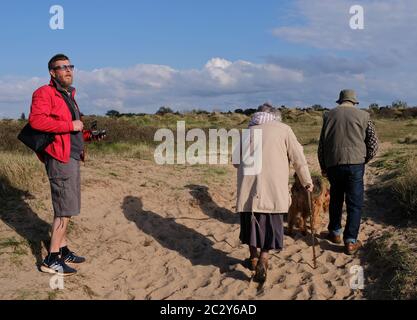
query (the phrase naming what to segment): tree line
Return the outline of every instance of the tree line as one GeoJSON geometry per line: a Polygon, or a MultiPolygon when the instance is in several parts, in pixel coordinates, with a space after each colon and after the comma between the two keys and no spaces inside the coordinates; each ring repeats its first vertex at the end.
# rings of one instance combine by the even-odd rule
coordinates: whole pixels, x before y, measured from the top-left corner
{"type": "MultiPolygon", "coordinates": [[[[409,107],[407,103],[400,100],[396,100],[390,105],[380,106],[376,103],[370,104],[368,108],[361,108],[370,113],[372,117],[387,118],[413,118],[417,117],[417,106],[413,107],[409,107]]],[[[196,114],[210,114],[214,112],[198,109],[194,109],[182,112],[176,111],[167,106],[162,106],[154,113],[157,115],[162,115],[160,116],[171,114],[171,115],[196,114]]],[[[324,107],[319,104],[315,104],[310,107],[302,108],[297,107],[293,108],[290,108],[284,105],[276,108],[282,112],[286,113],[292,110],[300,111],[309,113],[310,112],[325,112],[331,109],[324,107]]],[[[231,111],[217,112],[221,114],[230,114],[235,113],[250,116],[257,112],[257,108],[238,108],[231,111]]],[[[143,116],[147,114],[143,113],[122,113],[116,110],[110,110],[106,112],[106,116],[118,118],[119,117],[124,117],[143,116]]]]}

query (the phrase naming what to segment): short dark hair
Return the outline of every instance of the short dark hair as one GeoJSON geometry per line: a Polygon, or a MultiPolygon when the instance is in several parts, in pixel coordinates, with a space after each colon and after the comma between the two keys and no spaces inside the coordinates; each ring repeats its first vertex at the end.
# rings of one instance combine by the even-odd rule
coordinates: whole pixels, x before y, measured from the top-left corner
{"type": "Polygon", "coordinates": [[[48,63],[48,70],[52,70],[54,67],[54,63],[58,61],[69,60],[69,59],[66,55],[62,54],[57,54],[51,58],[48,63]]]}

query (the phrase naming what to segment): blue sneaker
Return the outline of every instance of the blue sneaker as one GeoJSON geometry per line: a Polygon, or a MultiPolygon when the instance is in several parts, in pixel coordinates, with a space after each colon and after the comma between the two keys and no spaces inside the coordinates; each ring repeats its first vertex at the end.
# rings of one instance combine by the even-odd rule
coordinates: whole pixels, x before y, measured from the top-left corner
{"type": "Polygon", "coordinates": [[[87,260],[83,257],[75,255],[74,252],[69,252],[67,255],[62,257],[62,260],[66,263],[78,264],[83,263],[87,260]]]}
{"type": "Polygon", "coordinates": [[[40,268],[42,272],[55,274],[59,274],[65,276],[73,275],[78,271],[74,269],[65,264],[65,262],[61,259],[55,259],[57,260],[50,262],[46,257],[40,268]]]}

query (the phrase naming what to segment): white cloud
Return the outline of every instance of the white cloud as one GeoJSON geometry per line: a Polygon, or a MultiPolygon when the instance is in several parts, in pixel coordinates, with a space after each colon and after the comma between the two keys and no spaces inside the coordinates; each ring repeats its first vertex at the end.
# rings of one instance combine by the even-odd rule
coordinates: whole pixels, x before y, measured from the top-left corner
{"type": "Polygon", "coordinates": [[[0,79],[0,103],[21,103],[27,101],[27,95],[31,96],[34,90],[41,85],[46,80],[36,77],[27,78],[17,77],[5,77],[0,79]]]}
{"type": "MultiPolygon", "coordinates": [[[[75,85],[77,89],[77,98],[83,112],[87,114],[102,114],[111,109],[116,109],[122,112],[153,112],[163,105],[168,105],[178,109],[201,108],[229,108],[235,105],[251,106],[263,102],[263,97],[275,91],[280,93],[289,85],[298,86],[304,79],[303,74],[299,71],[281,67],[275,64],[257,64],[246,61],[237,61],[233,62],[218,58],[212,58],[202,69],[176,70],[168,66],[140,64],[127,69],[106,68],[89,71],[80,70],[75,73],[75,85]]],[[[0,79],[0,110],[13,116],[29,110],[30,100],[32,93],[37,87],[47,83],[47,79],[34,78],[28,79],[15,78],[17,79],[0,79]],[[14,108],[7,104],[19,105],[19,109],[14,108]]]]}
{"type": "MultiPolygon", "coordinates": [[[[309,106],[316,103],[329,107],[334,107],[339,91],[344,88],[355,88],[363,107],[375,101],[381,104],[388,104],[397,99],[407,100],[411,106],[417,101],[415,83],[411,80],[414,76],[408,72],[399,72],[377,77],[372,71],[376,66],[385,67],[384,61],[377,61],[369,58],[356,65],[354,58],[343,58],[335,56],[292,58],[286,57],[270,57],[266,64],[257,64],[246,61],[237,61],[233,62],[218,58],[211,59],[201,69],[177,70],[168,66],[143,64],[124,69],[110,68],[97,69],[92,71],[76,71],[74,84],[77,89],[77,100],[84,114],[103,114],[112,108],[122,112],[153,113],[161,106],[166,105],[178,110],[197,108],[209,110],[217,109],[228,110],[239,107],[254,107],[266,101],[279,105],[296,106],[309,106]]],[[[32,94],[35,89],[48,82],[48,78],[0,78],[0,112],[3,117],[18,117],[23,112],[28,113],[32,94]]]]}

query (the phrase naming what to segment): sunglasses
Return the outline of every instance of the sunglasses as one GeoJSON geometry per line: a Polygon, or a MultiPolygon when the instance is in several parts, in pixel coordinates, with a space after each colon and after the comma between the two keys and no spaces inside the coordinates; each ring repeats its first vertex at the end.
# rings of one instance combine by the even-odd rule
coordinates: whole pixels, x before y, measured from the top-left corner
{"type": "Polygon", "coordinates": [[[58,70],[63,71],[68,71],[66,70],[73,71],[75,67],[74,65],[59,65],[61,66],[57,66],[52,69],[56,71],[58,70]]]}

